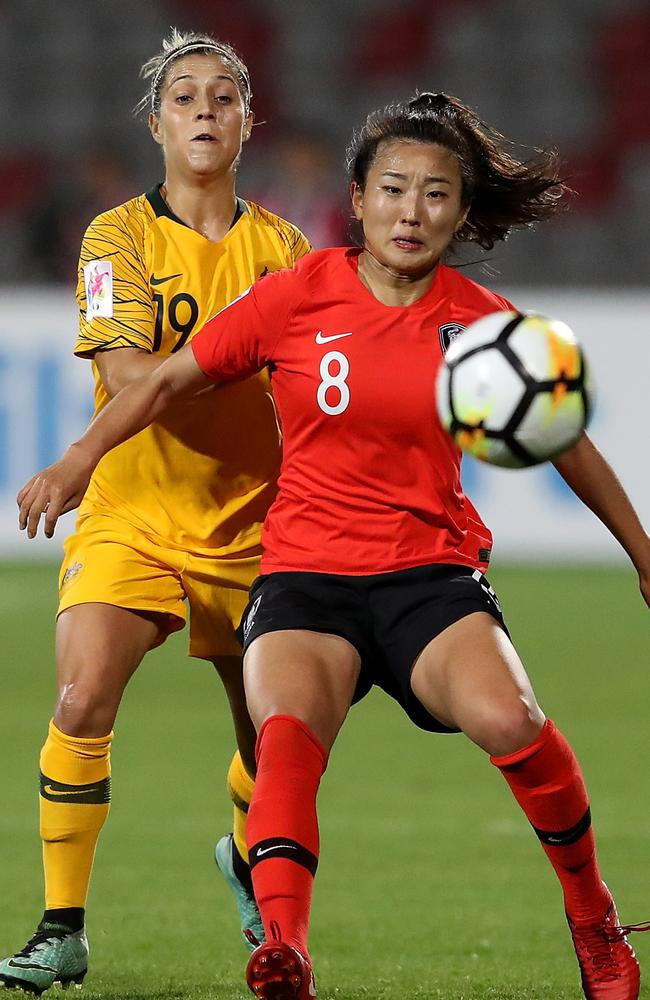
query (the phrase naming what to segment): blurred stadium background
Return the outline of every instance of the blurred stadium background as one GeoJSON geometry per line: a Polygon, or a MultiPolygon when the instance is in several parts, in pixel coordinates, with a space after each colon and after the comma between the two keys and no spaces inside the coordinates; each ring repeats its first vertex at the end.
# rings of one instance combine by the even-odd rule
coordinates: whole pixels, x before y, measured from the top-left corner
{"type": "MultiPolygon", "coordinates": [[[[518,233],[477,265],[477,253],[466,254],[467,273],[505,292],[522,308],[545,309],[573,324],[591,358],[600,395],[592,431],[644,515],[650,515],[643,438],[649,370],[650,182],[650,5],[639,0],[555,0],[534,7],[512,0],[408,0],[396,6],[383,0],[332,0],[323,5],[295,0],[239,0],[234,5],[204,0],[160,3],[3,0],[0,4],[0,216],[4,237],[0,246],[0,389],[0,550],[27,554],[27,546],[14,530],[14,492],[33,470],[52,460],[85,423],[90,409],[90,367],[70,359],[76,323],[73,293],[79,244],[85,225],[95,214],[153,186],[162,176],[159,154],[143,121],[131,114],[143,91],[138,68],[159,46],[170,25],[208,30],[235,43],[251,68],[257,122],[240,167],[240,192],[300,224],[317,247],[346,242],[349,225],[343,155],[351,132],[370,109],[419,89],[443,89],[459,95],[516,142],[557,147],[576,195],[566,215],[532,233],[518,233]]],[[[518,477],[484,470],[467,461],[467,486],[497,535],[497,555],[620,560],[616,547],[547,469],[518,477]]]]}
{"type": "MultiPolygon", "coordinates": [[[[48,463],[81,431],[91,411],[91,368],[70,356],[77,326],[74,293],[78,245],[89,218],[162,180],[160,158],[143,121],[130,114],[144,90],[137,72],[172,26],[213,32],[235,44],[251,68],[257,127],[241,161],[239,192],[296,221],[318,246],[347,241],[348,220],[343,154],[351,131],[370,109],[423,88],[456,93],[519,144],[557,146],[576,195],[567,214],[533,234],[519,234],[466,272],[509,296],[517,305],[555,314],[572,324],[587,349],[599,391],[592,435],[615,467],[645,522],[650,522],[647,431],[650,360],[650,4],[636,0],[549,0],[536,6],[513,0],[331,0],[323,4],[294,0],[179,0],[175,2],[0,0],[0,563],[0,623],[3,635],[3,729],[0,738],[0,856],[6,859],[0,949],[23,945],[41,905],[33,775],[51,701],[56,564],[69,517],[53,542],[30,543],[16,530],[15,491],[35,470],[48,463]]],[[[434,779],[424,762],[423,741],[374,695],[357,710],[332,768],[323,811],[325,850],[314,926],[326,987],[335,988],[338,948],[351,997],[366,995],[361,968],[395,935],[403,964],[418,961],[400,917],[405,883],[422,933],[444,913],[446,951],[434,957],[448,997],[579,997],[556,984],[575,980],[551,878],[503,789],[483,779],[485,764],[456,740],[436,742],[434,779]],[[412,834],[411,822],[427,824],[436,850],[435,888],[442,910],[432,917],[421,873],[428,841],[412,834]],[[516,921],[533,896],[527,881],[518,881],[519,864],[540,879],[531,925],[517,931],[494,901],[509,893],[516,921]],[[521,985],[499,994],[467,986],[467,962],[486,976],[521,985]],[[390,727],[401,745],[368,752],[368,739],[390,727]],[[374,859],[387,856],[393,867],[383,870],[384,895],[373,882],[374,859]],[[365,819],[351,848],[347,830],[362,801],[365,819]],[[437,795],[434,815],[419,794],[428,781],[437,795]],[[514,864],[504,873],[499,854],[505,836],[514,864]],[[396,838],[412,847],[411,854],[394,857],[396,838]],[[467,789],[477,822],[467,829],[467,789]],[[379,779],[378,767],[395,769],[395,781],[379,779]],[[548,978],[538,986],[532,952],[548,978]],[[559,940],[565,965],[552,965],[559,940]],[[380,918],[357,930],[370,911],[380,918]]],[[[583,755],[601,819],[603,854],[626,901],[625,916],[637,920],[647,893],[647,740],[648,632],[633,573],[605,531],[547,468],[518,474],[488,469],[466,460],[466,487],[496,535],[494,578],[538,688],[583,755]]],[[[223,997],[239,996],[241,955],[232,937],[229,903],[215,916],[209,854],[211,832],[228,824],[228,807],[218,788],[231,743],[228,715],[208,672],[193,669],[188,687],[182,637],[175,637],[128,690],[115,757],[123,789],[106,832],[93,900],[102,996],[202,996],[213,975],[213,941],[221,941],[223,997]],[[183,976],[198,992],[127,992],[116,954],[128,947],[152,983],[183,976]],[[198,933],[202,957],[198,966],[185,954],[166,964],[181,935],[193,955],[198,933]],[[150,776],[165,776],[173,801],[171,816],[150,776]],[[155,948],[141,919],[144,905],[157,927],[155,948]],[[193,916],[208,909],[208,926],[193,916]]],[[[371,966],[382,979],[377,997],[424,996],[403,983],[391,993],[391,950],[371,966]]]]}

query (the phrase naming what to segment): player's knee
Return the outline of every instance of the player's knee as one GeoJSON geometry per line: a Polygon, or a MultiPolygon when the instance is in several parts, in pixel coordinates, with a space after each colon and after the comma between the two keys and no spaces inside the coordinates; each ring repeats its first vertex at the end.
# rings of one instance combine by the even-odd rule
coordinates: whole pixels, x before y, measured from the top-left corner
{"type": "Polygon", "coordinates": [[[105,735],[112,730],[117,710],[117,705],[113,696],[106,692],[99,691],[77,684],[68,684],[59,689],[54,715],[54,722],[58,729],[67,735],[79,738],[97,738],[105,735]]]}
{"type": "Polygon", "coordinates": [[[466,731],[470,738],[492,756],[501,756],[516,752],[531,744],[536,738],[544,723],[544,716],[534,700],[530,701],[523,696],[516,696],[484,707],[473,725],[473,732],[466,731]]]}

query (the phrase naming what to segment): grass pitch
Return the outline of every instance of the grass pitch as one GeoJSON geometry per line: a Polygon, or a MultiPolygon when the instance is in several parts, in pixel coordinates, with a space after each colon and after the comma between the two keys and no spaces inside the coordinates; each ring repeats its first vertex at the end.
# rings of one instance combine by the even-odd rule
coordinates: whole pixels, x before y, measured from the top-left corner
{"type": "MultiPolygon", "coordinates": [[[[333,754],[319,797],[323,854],[315,889],[311,944],[321,1000],[579,1000],[582,996],[556,878],[500,775],[462,736],[431,736],[417,731],[380,692],[354,708],[333,754]]],[[[84,990],[85,1000],[242,1000],[251,996],[242,983],[246,955],[237,935],[234,905],[211,860],[214,841],[230,826],[230,807],[222,786],[233,743],[225,700],[209,665],[186,659],[182,633],[149,656],[128,689],[117,726],[113,755],[113,808],[100,842],[88,908],[91,966],[84,990]]],[[[616,895],[623,921],[650,918],[650,777],[648,771],[648,675],[650,647],[647,616],[632,572],[591,568],[535,569],[502,568],[490,574],[543,707],[564,731],[579,755],[589,784],[603,872],[616,895]]],[[[37,835],[37,760],[54,696],[52,640],[56,566],[6,564],[0,568],[3,677],[0,770],[2,776],[0,952],[7,955],[25,943],[42,911],[40,846],[37,835]]],[[[650,984],[650,934],[633,941],[650,984]]]]}

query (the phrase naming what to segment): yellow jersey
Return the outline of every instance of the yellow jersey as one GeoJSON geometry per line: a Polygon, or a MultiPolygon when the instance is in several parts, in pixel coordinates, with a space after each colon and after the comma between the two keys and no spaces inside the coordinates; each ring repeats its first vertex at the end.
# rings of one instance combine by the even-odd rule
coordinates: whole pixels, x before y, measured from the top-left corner
{"type": "MultiPolygon", "coordinates": [[[[251,202],[239,200],[231,228],[220,242],[212,242],[174,216],[157,188],[98,216],[88,227],[81,247],[77,296],[80,312],[80,331],[74,350],[77,356],[92,358],[96,352],[130,346],[165,357],[178,350],[214,315],[266,273],[289,267],[312,248],[298,228],[251,202]]],[[[159,421],[108,453],[98,465],[80,509],[80,517],[92,512],[116,515],[165,545],[200,552],[225,554],[238,552],[258,543],[265,514],[275,494],[280,458],[279,434],[266,371],[247,380],[208,391],[180,405],[159,421]]],[[[93,362],[95,378],[95,415],[105,406],[109,398],[93,362]]]]}

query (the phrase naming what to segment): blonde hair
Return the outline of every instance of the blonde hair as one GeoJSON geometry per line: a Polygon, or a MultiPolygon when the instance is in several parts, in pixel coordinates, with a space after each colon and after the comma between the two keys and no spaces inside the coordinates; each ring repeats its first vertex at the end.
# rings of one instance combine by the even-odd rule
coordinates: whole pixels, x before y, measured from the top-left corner
{"type": "Polygon", "coordinates": [[[161,99],[161,92],[170,68],[177,59],[191,52],[199,54],[216,54],[233,69],[238,89],[244,104],[246,116],[250,113],[252,96],[249,72],[243,60],[231,45],[220,41],[209,35],[192,32],[182,32],[172,27],[170,36],[162,41],[162,51],[145,62],[140,71],[140,76],[151,81],[148,90],[136,107],[134,112],[138,114],[147,109],[156,116],[160,113],[161,99]]]}

